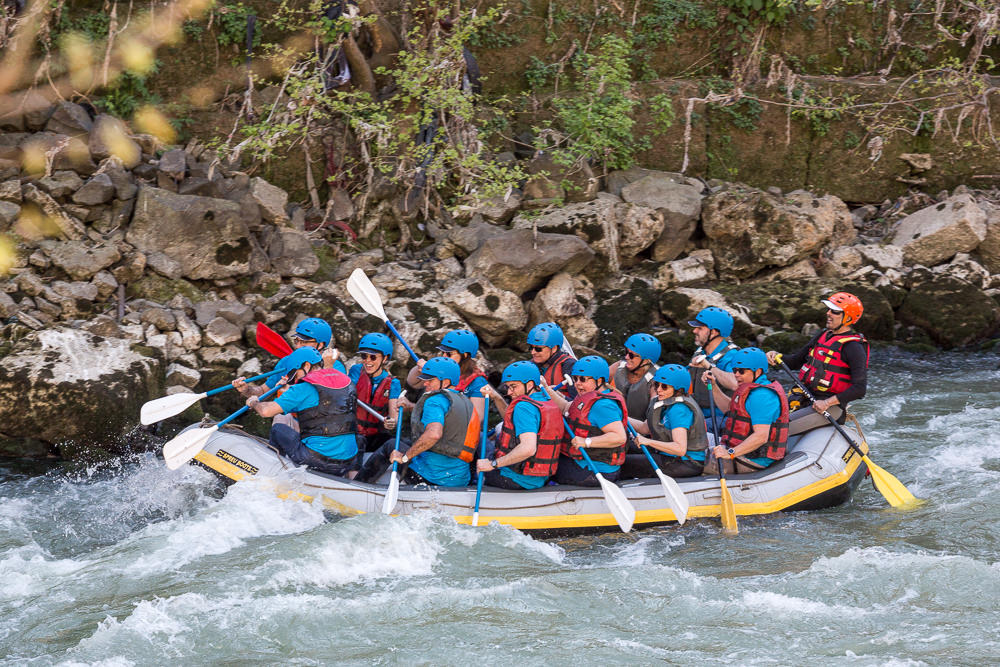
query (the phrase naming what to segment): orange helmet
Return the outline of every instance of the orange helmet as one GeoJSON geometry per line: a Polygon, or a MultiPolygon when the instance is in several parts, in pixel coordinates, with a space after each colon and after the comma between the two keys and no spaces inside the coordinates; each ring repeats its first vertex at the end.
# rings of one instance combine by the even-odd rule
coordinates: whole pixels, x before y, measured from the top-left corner
{"type": "Polygon", "coordinates": [[[848,326],[859,321],[863,313],[863,303],[855,296],[846,292],[837,292],[821,302],[828,308],[835,311],[842,311],[844,315],[843,325],[848,326]]]}

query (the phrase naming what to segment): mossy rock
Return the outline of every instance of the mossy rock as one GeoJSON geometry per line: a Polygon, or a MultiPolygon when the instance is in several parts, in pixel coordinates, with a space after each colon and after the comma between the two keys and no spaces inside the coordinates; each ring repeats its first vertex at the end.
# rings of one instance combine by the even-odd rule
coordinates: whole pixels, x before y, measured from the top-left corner
{"type": "Polygon", "coordinates": [[[661,345],[660,365],[675,363],[685,365],[690,361],[695,345],[693,333],[689,330],[679,329],[658,332],[654,334],[661,345]]]}
{"type": "Polygon", "coordinates": [[[327,244],[322,246],[313,248],[315,254],[319,262],[319,269],[309,279],[315,282],[333,281],[336,271],[340,264],[336,250],[327,244]]]}
{"type": "Polygon", "coordinates": [[[148,273],[137,281],[128,284],[126,292],[130,298],[143,298],[163,304],[178,294],[188,297],[192,302],[199,302],[205,300],[205,295],[192,283],[184,279],[170,279],[154,273],[148,273]]]}
{"type": "Polygon", "coordinates": [[[652,327],[651,319],[658,307],[658,295],[647,283],[634,278],[626,288],[598,290],[595,294],[595,302],[600,304],[594,317],[594,322],[599,331],[597,342],[594,347],[601,353],[616,359],[622,354],[624,341],[632,334],[639,332],[648,332],[652,327]]]}
{"type": "Polygon", "coordinates": [[[376,318],[367,315],[362,321],[357,321],[350,317],[347,305],[329,293],[313,291],[308,293],[299,292],[281,300],[276,304],[275,308],[285,313],[285,318],[276,323],[274,327],[284,330],[289,329],[299,313],[312,317],[324,319],[332,328],[336,347],[341,350],[351,352],[355,350],[361,334],[367,331],[382,331],[385,325],[376,318]]]}
{"type": "Polygon", "coordinates": [[[810,337],[797,332],[783,331],[766,336],[761,345],[762,349],[767,350],[776,350],[785,354],[793,352],[797,350],[809,342],[810,337]]]}
{"type": "Polygon", "coordinates": [[[939,345],[950,348],[968,345],[988,337],[995,333],[1000,323],[1000,309],[992,298],[970,283],[950,276],[940,276],[919,284],[911,290],[899,311],[901,321],[922,329],[939,345]]]}
{"type": "Polygon", "coordinates": [[[748,309],[747,316],[755,324],[781,330],[801,331],[805,324],[823,324],[826,309],[819,301],[834,291],[829,284],[819,281],[790,281],[783,282],[754,283],[739,285],[719,285],[716,289],[732,304],[737,304],[748,309]]]}
{"type": "Polygon", "coordinates": [[[0,457],[23,458],[44,458],[52,455],[54,450],[51,445],[43,441],[31,438],[17,439],[8,439],[0,438],[0,457]]]}
{"type": "Polygon", "coordinates": [[[879,288],[863,283],[842,283],[836,287],[837,291],[846,291],[856,296],[861,300],[864,307],[863,318],[853,327],[870,339],[890,341],[894,339],[895,321],[894,307],[886,291],[894,298],[900,298],[899,294],[894,293],[893,290],[902,291],[900,306],[905,297],[905,292],[899,288],[879,288]]]}

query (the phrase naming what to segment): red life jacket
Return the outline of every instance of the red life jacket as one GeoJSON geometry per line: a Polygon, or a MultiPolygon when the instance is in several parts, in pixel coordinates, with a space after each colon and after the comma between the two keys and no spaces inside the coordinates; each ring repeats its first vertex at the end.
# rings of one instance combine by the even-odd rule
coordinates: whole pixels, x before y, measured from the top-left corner
{"type": "Polygon", "coordinates": [[[840,334],[827,330],[822,333],[809,353],[809,357],[799,372],[799,377],[812,391],[827,395],[836,395],[850,387],[852,380],[849,367],[842,355],[842,346],[853,341],[858,341],[864,346],[866,353],[866,368],[870,357],[870,346],[863,334],[851,330],[840,334]]]}
{"type": "Polygon", "coordinates": [[[739,385],[732,398],[720,438],[722,445],[727,448],[736,448],[753,430],[750,416],[745,405],[746,398],[753,389],[767,388],[775,392],[779,397],[781,408],[780,414],[776,422],[771,425],[766,442],[757,449],[742,455],[751,458],[765,457],[775,460],[779,460],[785,457],[788,433],[789,415],[788,401],[784,390],[778,382],[774,381],[767,385],[748,382],[739,385]]]}
{"type": "MultiPolygon", "coordinates": [[[[582,460],[583,456],[578,448],[569,443],[573,436],[592,437],[603,435],[605,431],[589,422],[589,413],[596,400],[607,399],[615,401],[619,406],[623,415],[622,424],[627,433],[627,407],[621,395],[616,392],[601,393],[598,389],[581,395],[572,400],[566,418],[572,430],[562,442],[561,453],[577,460],[582,460]]],[[[619,466],[623,464],[626,456],[627,442],[615,448],[588,448],[587,452],[591,459],[612,465],[619,466]]]]}
{"type": "MultiPolygon", "coordinates": [[[[547,366],[541,373],[547,384],[552,387],[563,382],[564,380],[562,369],[564,362],[575,359],[567,353],[561,351],[554,357],[550,358],[547,366]]],[[[560,389],[560,393],[566,396],[571,396],[571,392],[574,387],[571,382],[560,389]]]]}
{"type": "Polygon", "coordinates": [[[504,456],[512,451],[518,444],[513,424],[514,407],[523,400],[539,409],[541,421],[537,436],[536,453],[523,461],[508,467],[516,473],[530,476],[549,477],[556,473],[561,444],[564,437],[564,428],[561,414],[557,406],[549,401],[539,401],[523,395],[513,400],[505,413],[500,439],[496,449],[496,457],[504,456]]]}
{"type": "Polygon", "coordinates": [[[478,378],[486,378],[486,375],[482,372],[478,370],[463,378],[461,378],[455,388],[459,393],[464,393],[474,380],[478,378]]]}
{"type": "MultiPolygon", "coordinates": [[[[359,401],[363,401],[384,416],[388,416],[388,404],[390,389],[393,377],[389,374],[373,389],[370,375],[362,370],[356,385],[357,396],[359,401]]],[[[386,432],[380,420],[359,405],[356,412],[358,424],[358,433],[365,436],[369,436],[381,432],[386,432]]]]}

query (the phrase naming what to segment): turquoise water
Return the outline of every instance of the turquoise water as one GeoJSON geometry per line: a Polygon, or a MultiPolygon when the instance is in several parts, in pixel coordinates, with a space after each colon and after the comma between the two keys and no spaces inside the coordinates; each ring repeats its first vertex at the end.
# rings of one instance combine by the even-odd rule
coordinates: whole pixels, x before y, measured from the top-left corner
{"type": "Polygon", "coordinates": [[[61,467],[5,462],[0,467],[0,653],[8,664],[397,664],[584,664],[617,663],[880,665],[994,664],[1000,656],[1000,499],[1000,408],[999,357],[950,354],[922,356],[882,353],[874,356],[869,397],[853,406],[873,448],[871,457],[927,502],[908,512],[891,510],[867,480],[849,505],[820,512],[741,518],[738,537],[724,537],[716,519],[637,532],[543,541],[495,525],[475,530],[431,514],[395,518],[373,515],[344,519],[299,502],[282,501],[252,483],[237,484],[223,495],[210,473],[192,468],[169,472],[155,457],[117,467],[70,472],[61,467]]]}

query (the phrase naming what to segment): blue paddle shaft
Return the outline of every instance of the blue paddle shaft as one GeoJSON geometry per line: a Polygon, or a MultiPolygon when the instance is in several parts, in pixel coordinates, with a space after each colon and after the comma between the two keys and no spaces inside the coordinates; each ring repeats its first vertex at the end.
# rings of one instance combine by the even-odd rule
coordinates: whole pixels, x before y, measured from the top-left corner
{"type": "Polygon", "coordinates": [[[393,325],[389,320],[385,320],[386,325],[399,341],[415,363],[419,361],[419,357],[414,352],[402,337],[393,325]]]}
{"type": "MultiPolygon", "coordinates": [[[[276,369],[269,372],[265,373],[246,379],[245,382],[249,383],[268,378],[283,371],[280,369],[276,369]]],[[[206,392],[206,396],[212,396],[234,388],[231,383],[206,392]]]]}
{"type": "MultiPolygon", "coordinates": [[[[484,413],[480,452],[480,458],[486,459],[486,446],[488,426],[489,398],[487,395],[484,401],[484,413]]],[[[479,471],[477,477],[477,490],[474,513],[478,514],[480,505],[480,501],[484,482],[484,472],[479,471]]]]}
{"type": "MultiPolygon", "coordinates": [[[[400,445],[401,429],[403,413],[403,408],[401,405],[398,409],[397,422],[396,427],[394,451],[398,451],[400,445]]],[[[393,474],[398,470],[398,461],[393,461],[392,468],[393,474]]]]}
{"type": "MultiPolygon", "coordinates": [[[[243,406],[243,407],[228,417],[216,423],[216,426],[219,427],[232,421],[245,413],[249,410],[249,406],[243,406]]],[[[279,389],[281,385],[278,385],[260,396],[258,400],[262,400],[268,397],[279,389]]]]}
{"type": "MultiPolygon", "coordinates": [[[[639,445],[642,451],[646,457],[648,461],[655,471],[659,469],[658,463],[656,463],[648,449],[645,445],[639,445]]],[[[638,434],[632,426],[628,423],[626,423],[628,429],[631,434],[634,438],[638,438],[638,434]]]]}
{"type": "MultiPolygon", "coordinates": [[[[599,472],[591,459],[585,449],[578,447],[578,451],[582,454],[584,460],[591,472],[597,475],[599,472]]],[[[573,436],[573,430],[564,416],[563,420],[565,428],[572,438],[573,436]]]]}

